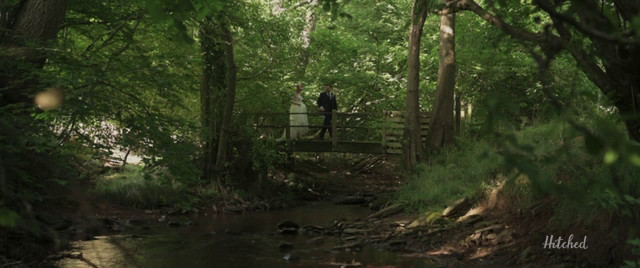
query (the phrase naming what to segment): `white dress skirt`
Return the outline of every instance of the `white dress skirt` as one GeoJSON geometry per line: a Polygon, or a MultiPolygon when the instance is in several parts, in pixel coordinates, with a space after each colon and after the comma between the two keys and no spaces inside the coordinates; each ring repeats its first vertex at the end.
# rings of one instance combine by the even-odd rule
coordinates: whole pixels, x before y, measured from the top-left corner
{"type": "Polygon", "coordinates": [[[309,129],[308,124],[309,126],[307,114],[299,114],[302,113],[307,113],[307,109],[306,105],[302,102],[302,98],[299,94],[295,94],[292,98],[292,103],[290,109],[290,135],[291,139],[298,139],[307,133],[309,129]],[[300,104],[300,105],[293,104],[295,103],[300,104]]]}

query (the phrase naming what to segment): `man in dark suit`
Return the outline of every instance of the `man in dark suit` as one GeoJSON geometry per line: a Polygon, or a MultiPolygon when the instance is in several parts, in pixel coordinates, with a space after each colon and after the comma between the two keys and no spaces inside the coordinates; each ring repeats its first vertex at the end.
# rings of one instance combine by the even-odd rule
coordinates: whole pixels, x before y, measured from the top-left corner
{"type": "Polygon", "coordinates": [[[329,130],[329,134],[332,138],[332,127],[331,129],[332,121],[332,114],[333,110],[337,110],[338,108],[336,99],[335,94],[331,93],[333,88],[331,84],[328,84],[325,92],[322,92],[318,98],[317,103],[320,111],[324,116],[324,120],[323,127],[320,134],[320,139],[323,139],[326,131],[329,130]]]}

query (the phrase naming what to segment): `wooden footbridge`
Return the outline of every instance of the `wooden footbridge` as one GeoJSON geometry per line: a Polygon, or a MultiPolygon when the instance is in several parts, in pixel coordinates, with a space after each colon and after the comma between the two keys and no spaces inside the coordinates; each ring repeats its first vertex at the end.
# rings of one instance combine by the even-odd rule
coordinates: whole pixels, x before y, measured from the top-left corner
{"type": "MultiPolygon", "coordinates": [[[[288,119],[291,113],[256,113],[252,126],[257,129],[271,129],[271,137],[275,136],[283,143],[285,152],[332,152],[355,153],[386,154],[401,154],[403,151],[405,131],[405,117],[403,113],[398,111],[387,111],[380,113],[345,113],[333,111],[332,116],[332,135],[325,134],[324,140],[320,140],[319,133],[322,126],[323,116],[319,113],[306,113],[309,120],[309,135],[298,139],[291,139],[291,129],[304,126],[291,126],[288,119]]],[[[425,112],[420,115],[422,138],[426,139],[431,114],[425,112]]]]}

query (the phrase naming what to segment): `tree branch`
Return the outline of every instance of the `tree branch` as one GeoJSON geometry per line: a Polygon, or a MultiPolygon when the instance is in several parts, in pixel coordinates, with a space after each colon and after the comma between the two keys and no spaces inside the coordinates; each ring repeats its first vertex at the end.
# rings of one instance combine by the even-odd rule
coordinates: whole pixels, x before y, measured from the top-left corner
{"type": "Polygon", "coordinates": [[[463,10],[468,10],[473,12],[489,23],[495,26],[511,36],[521,40],[535,42],[544,42],[546,38],[545,34],[532,32],[522,29],[516,28],[506,22],[501,18],[487,11],[479,5],[474,0],[454,0],[456,1],[451,1],[446,4],[445,9],[435,12],[442,15],[451,14],[463,10]]]}
{"type": "Polygon", "coordinates": [[[578,64],[578,67],[584,72],[588,79],[601,89],[604,94],[609,94],[615,91],[610,85],[615,84],[600,66],[593,60],[589,54],[585,52],[582,48],[572,45],[570,41],[572,37],[570,31],[559,21],[553,18],[554,26],[561,36],[560,40],[563,47],[569,51],[578,64]]]}
{"type": "Polygon", "coordinates": [[[640,40],[611,35],[597,30],[589,27],[581,23],[570,17],[555,11],[553,7],[552,7],[540,0],[535,0],[536,5],[546,12],[553,18],[557,20],[568,24],[574,27],[579,31],[589,36],[606,41],[624,44],[631,44],[636,45],[640,44],[640,40]]]}
{"type": "MultiPolygon", "coordinates": [[[[579,67],[587,76],[592,82],[602,89],[603,93],[607,94],[615,91],[611,86],[610,79],[598,64],[582,49],[572,45],[570,41],[572,37],[569,30],[561,23],[565,21],[556,16],[551,16],[554,22],[554,26],[561,36],[553,34],[549,29],[544,33],[536,33],[516,28],[505,22],[499,17],[485,10],[473,0],[456,0],[448,3],[441,13],[446,14],[447,12],[454,13],[463,10],[468,10],[474,12],[488,22],[502,30],[511,36],[521,40],[535,42],[543,46],[557,46],[558,44],[569,51],[577,62],[579,67]]],[[[542,1],[536,0],[536,4],[542,1]]]]}

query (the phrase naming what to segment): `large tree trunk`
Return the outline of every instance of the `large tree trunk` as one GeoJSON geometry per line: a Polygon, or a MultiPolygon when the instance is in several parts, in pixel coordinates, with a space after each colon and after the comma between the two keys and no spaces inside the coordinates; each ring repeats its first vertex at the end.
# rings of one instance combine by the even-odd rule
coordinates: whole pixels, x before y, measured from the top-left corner
{"type": "Polygon", "coordinates": [[[0,96],[0,106],[12,104],[32,104],[31,96],[39,89],[37,78],[34,79],[33,71],[42,67],[46,59],[42,49],[36,48],[45,46],[47,42],[55,39],[60,25],[63,20],[68,0],[26,0],[19,3],[14,11],[0,10],[3,14],[0,31],[0,80],[0,87],[5,91],[0,96]]]}
{"type": "Polygon", "coordinates": [[[416,165],[417,161],[423,158],[424,152],[421,136],[420,116],[419,93],[420,49],[420,42],[424,25],[428,12],[428,0],[415,0],[412,11],[411,24],[409,40],[408,68],[407,103],[407,125],[408,131],[404,131],[408,135],[407,140],[408,144],[407,149],[409,150],[407,159],[408,167],[412,168],[416,165]]]}
{"type": "Polygon", "coordinates": [[[296,72],[298,76],[302,79],[306,72],[306,68],[309,62],[310,56],[309,50],[312,42],[311,35],[315,30],[318,20],[318,16],[316,10],[320,2],[319,0],[312,0],[308,10],[305,18],[306,22],[305,26],[302,32],[302,50],[300,56],[300,61],[298,64],[296,72]]]}
{"type": "Polygon", "coordinates": [[[30,0],[28,1],[22,1],[22,5],[16,13],[12,27],[8,36],[2,36],[7,39],[1,41],[11,43],[15,45],[23,45],[27,42],[32,41],[40,45],[49,40],[55,39],[58,29],[64,18],[68,0],[30,0]]]}
{"type": "Polygon", "coordinates": [[[201,168],[202,170],[202,180],[207,181],[214,182],[216,173],[215,168],[218,139],[222,101],[227,84],[227,67],[225,61],[225,46],[220,40],[223,35],[217,22],[210,18],[208,18],[202,21],[200,32],[200,43],[203,56],[203,72],[200,98],[201,104],[201,109],[200,116],[202,127],[201,139],[203,147],[201,168]]]}
{"type": "Polygon", "coordinates": [[[440,36],[440,62],[438,76],[438,82],[433,107],[433,111],[429,128],[429,134],[427,140],[428,147],[431,152],[436,152],[445,146],[453,143],[454,139],[454,120],[453,116],[456,67],[455,52],[455,14],[442,15],[441,19],[440,36]]]}
{"type": "Polygon", "coordinates": [[[237,66],[235,60],[233,41],[233,36],[228,26],[223,24],[221,27],[223,32],[225,51],[226,55],[225,59],[228,71],[227,76],[226,103],[225,103],[218,148],[216,160],[216,170],[218,173],[223,170],[227,158],[228,146],[230,142],[232,122],[232,118],[234,107],[236,94],[237,80],[237,66]]]}

